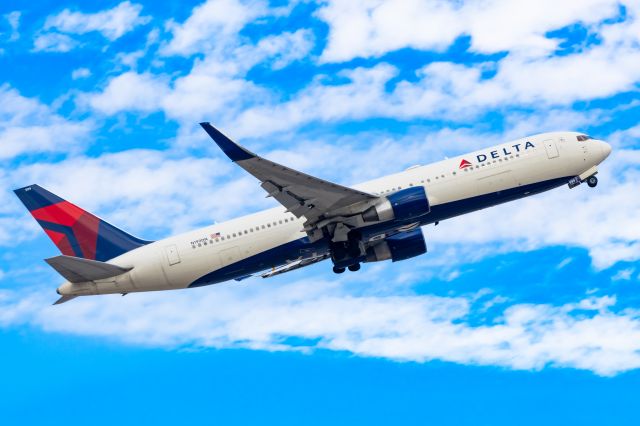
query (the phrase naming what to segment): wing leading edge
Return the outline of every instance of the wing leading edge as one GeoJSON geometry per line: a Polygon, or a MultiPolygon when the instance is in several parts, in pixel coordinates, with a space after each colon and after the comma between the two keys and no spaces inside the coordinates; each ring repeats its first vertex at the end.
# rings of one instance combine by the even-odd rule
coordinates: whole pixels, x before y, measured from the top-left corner
{"type": "Polygon", "coordinates": [[[302,217],[306,218],[305,229],[310,230],[318,222],[336,215],[340,211],[355,205],[362,204],[364,209],[379,198],[375,195],[350,188],[309,175],[263,158],[249,151],[231,140],[207,122],[199,123],[203,128],[229,158],[260,181],[264,190],[298,218],[302,217]]]}

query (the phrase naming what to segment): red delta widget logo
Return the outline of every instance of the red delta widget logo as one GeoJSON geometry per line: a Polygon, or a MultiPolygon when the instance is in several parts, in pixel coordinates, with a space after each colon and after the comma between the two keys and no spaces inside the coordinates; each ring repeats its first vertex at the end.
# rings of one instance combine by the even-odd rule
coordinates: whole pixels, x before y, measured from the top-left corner
{"type": "MultiPolygon", "coordinates": [[[[500,149],[491,151],[487,154],[478,154],[476,157],[477,162],[480,163],[492,159],[497,159],[503,156],[507,156],[527,150],[535,147],[534,143],[528,141],[524,144],[524,148],[522,148],[523,143],[514,144],[509,147],[503,147],[500,149]]],[[[462,159],[459,166],[459,169],[464,169],[468,167],[474,167],[467,159],[462,159]]]]}
{"type": "Polygon", "coordinates": [[[472,164],[468,161],[466,159],[462,159],[459,166],[459,169],[464,169],[468,167],[472,167],[472,164]]]}

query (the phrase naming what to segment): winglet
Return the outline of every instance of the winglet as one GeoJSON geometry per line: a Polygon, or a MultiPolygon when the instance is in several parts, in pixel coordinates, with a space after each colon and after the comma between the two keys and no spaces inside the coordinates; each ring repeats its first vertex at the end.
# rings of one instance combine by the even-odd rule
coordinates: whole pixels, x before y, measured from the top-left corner
{"type": "Polygon", "coordinates": [[[235,162],[249,159],[255,157],[255,155],[241,146],[231,140],[207,122],[199,123],[207,133],[230,159],[235,162]]]}

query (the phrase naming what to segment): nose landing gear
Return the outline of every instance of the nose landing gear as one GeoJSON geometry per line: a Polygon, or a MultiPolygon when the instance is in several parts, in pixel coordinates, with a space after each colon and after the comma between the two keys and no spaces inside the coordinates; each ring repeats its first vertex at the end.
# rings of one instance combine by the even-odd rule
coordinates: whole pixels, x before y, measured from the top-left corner
{"type": "Polygon", "coordinates": [[[591,188],[593,188],[597,186],[598,182],[598,180],[596,176],[590,176],[590,177],[586,179],[587,185],[591,188]]]}
{"type": "Polygon", "coordinates": [[[333,268],[333,272],[337,274],[341,274],[345,272],[345,268],[334,266],[333,268]]]}

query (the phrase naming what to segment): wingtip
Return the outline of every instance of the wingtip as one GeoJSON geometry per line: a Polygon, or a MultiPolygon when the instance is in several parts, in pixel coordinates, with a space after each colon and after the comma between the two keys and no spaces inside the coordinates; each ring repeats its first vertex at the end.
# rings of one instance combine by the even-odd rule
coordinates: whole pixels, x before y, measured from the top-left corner
{"type": "Polygon", "coordinates": [[[241,146],[234,142],[213,126],[208,122],[201,122],[200,124],[207,133],[227,156],[234,162],[249,159],[255,157],[255,155],[241,146]]]}

